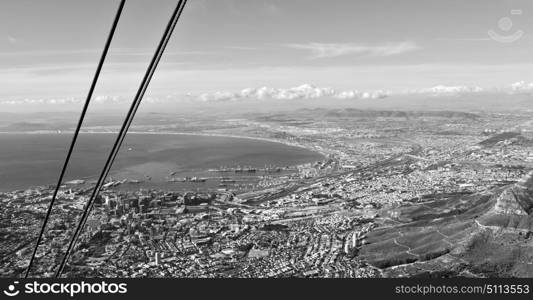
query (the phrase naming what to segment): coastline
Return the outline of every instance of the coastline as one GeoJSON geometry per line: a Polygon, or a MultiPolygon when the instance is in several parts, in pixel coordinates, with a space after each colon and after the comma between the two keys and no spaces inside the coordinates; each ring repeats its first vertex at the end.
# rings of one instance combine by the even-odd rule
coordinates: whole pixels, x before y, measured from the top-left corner
{"type": "MultiPolygon", "coordinates": [[[[165,131],[159,131],[155,132],[151,131],[128,131],[128,134],[141,134],[164,135],[178,135],[201,136],[226,137],[228,138],[245,139],[282,144],[293,147],[300,148],[310,151],[315,152],[327,158],[328,153],[322,149],[318,149],[310,146],[284,140],[272,138],[257,137],[227,134],[211,133],[199,132],[197,133],[165,131]]],[[[14,132],[0,132],[0,134],[63,134],[72,133],[75,131],[67,130],[63,130],[59,133],[55,131],[36,131],[14,132]]],[[[118,131],[83,131],[79,134],[118,134],[118,131]]]]}
{"type": "MultiPolygon", "coordinates": [[[[320,155],[322,158],[315,161],[323,160],[328,154],[313,147],[307,146],[297,143],[278,139],[258,137],[234,135],[230,134],[206,133],[204,132],[197,133],[183,132],[172,132],[160,131],[156,132],[134,131],[130,131],[129,134],[140,135],[175,135],[180,136],[221,137],[225,137],[235,139],[244,139],[279,144],[295,148],[306,150],[320,155]]],[[[0,134],[21,135],[38,135],[43,134],[61,135],[74,133],[71,131],[63,131],[59,132],[55,131],[28,131],[24,132],[0,132],[0,134]]],[[[118,131],[85,131],[80,134],[92,134],[96,135],[111,134],[118,134],[118,131]]],[[[95,178],[96,174],[91,176],[83,176],[72,180],[83,180],[87,182],[95,178]]],[[[30,185],[22,189],[46,188],[50,185],[30,185]]],[[[290,165],[294,167],[298,167],[309,163],[303,163],[290,165]]],[[[14,190],[6,190],[0,192],[1,193],[9,192],[14,190]]],[[[63,182],[64,185],[67,182],[63,182]]]]}

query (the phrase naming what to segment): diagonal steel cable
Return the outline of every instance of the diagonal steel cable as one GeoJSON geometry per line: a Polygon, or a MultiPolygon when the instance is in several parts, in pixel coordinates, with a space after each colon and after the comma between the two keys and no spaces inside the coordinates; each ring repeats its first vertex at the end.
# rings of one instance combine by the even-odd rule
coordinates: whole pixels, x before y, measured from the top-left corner
{"type": "Polygon", "coordinates": [[[56,277],[60,277],[71,253],[84,227],[95,200],[99,193],[118,153],[128,130],[130,126],[156,69],[159,62],[170,39],[187,1],[188,0],[179,0],[175,9],[168,23],[160,42],[145,74],[120,130],[116,140],[100,175],[93,192],[86,205],[77,227],[70,241],[65,254],[56,272],[56,277]]]}
{"type": "Polygon", "coordinates": [[[43,223],[28,266],[25,275],[26,279],[29,275],[33,265],[38,248],[42,240],[43,235],[51,214],[52,209],[57,197],[58,192],[61,186],[74,148],[89,105],[107,55],[122,12],[125,4],[125,0],[121,0],[119,5],[102,53],[94,76],[80,116],[64,163],[57,183],[50,203],[47,210],[44,221],[43,223]]]}

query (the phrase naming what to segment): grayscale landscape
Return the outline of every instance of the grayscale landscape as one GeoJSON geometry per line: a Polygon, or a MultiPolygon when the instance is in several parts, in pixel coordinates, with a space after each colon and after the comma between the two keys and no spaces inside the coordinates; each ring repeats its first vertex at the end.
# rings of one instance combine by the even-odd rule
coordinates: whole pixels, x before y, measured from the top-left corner
{"type": "MultiPolygon", "coordinates": [[[[189,1],[152,82],[63,271],[63,277],[253,278],[470,277],[533,277],[533,38],[525,31],[533,25],[533,5],[526,1],[454,1],[418,0],[340,1],[318,10],[319,0],[189,1]]],[[[115,4],[102,0],[77,3],[55,0],[47,5],[12,2],[0,4],[0,19],[6,20],[5,32],[0,32],[0,277],[21,277],[25,274],[61,170],[115,4]],[[49,16],[37,33],[28,29],[6,11],[30,18],[38,14],[49,16]],[[79,21],[64,33],[64,23],[79,21]]],[[[176,1],[166,0],[154,6],[140,0],[127,3],[109,57],[85,120],[30,272],[35,277],[54,277],[95,185],[155,46],[176,1]]]]}

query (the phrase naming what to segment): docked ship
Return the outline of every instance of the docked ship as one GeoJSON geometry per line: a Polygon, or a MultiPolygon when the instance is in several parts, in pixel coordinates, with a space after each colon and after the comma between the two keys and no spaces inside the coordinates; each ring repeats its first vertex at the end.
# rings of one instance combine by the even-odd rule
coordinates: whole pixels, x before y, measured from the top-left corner
{"type": "Polygon", "coordinates": [[[169,182],[206,182],[207,180],[207,178],[195,177],[186,177],[182,178],[172,178],[166,181],[169,182]]]}

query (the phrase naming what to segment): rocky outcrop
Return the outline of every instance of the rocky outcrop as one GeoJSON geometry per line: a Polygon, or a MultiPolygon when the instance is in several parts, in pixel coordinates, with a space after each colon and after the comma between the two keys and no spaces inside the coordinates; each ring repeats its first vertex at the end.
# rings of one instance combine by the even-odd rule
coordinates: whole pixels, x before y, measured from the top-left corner
{"type": "Polygon", "coordinates": [[[366,243],[360,251],[360,256],[370,264],[383,270],[384,275],[393,277],[406,276],[481,276],[508,276],[533,277],[533,172],[517,183],[503,188],[496,188],[489,193],[482,193],[467,195],[452,195],[435,197],[424,202],[405,205],[388,214],[396,216],[393,221],[398,225],[387,225],[379,226],[367,234],[366,243]]]}

